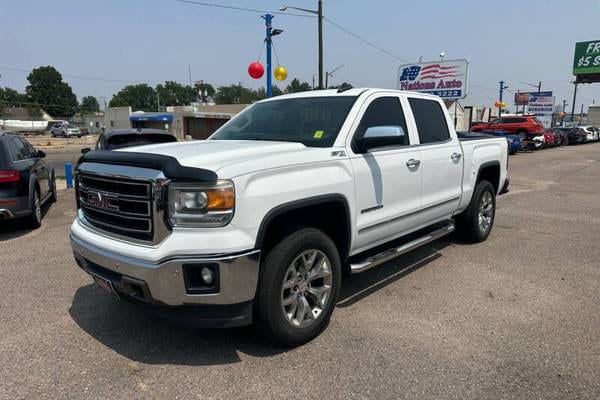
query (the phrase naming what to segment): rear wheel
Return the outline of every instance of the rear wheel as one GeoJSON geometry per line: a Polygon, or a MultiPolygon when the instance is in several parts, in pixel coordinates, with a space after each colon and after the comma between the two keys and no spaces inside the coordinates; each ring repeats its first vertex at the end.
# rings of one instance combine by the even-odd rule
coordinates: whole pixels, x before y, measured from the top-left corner
{"type": "Polygon", "coordinates": [[[273,249],[269,251],[261,264],[261,271],[255,308],[256,325],[269,340],[284,346],[296,346],[307,342],[319,335],[327,326],[335,306],[341,282],[341,264],[337,248],[331,239],[320,230],[312,228],[302,228],[283,238],[273,249]]]}
{"type": "Polygon", "coordinates": [[[467,209],[455,219],[457,230],[457,234],[464,240],[475,243],[485,241],[490,234],[495,218],[495,213],[496,203],[494,186],[488,180],[483,180],[478,183],[473,194],[471,201],[467,209]]]}
{"type": "Polygon", "coordinates": [[[31,213],[29,217],[29,225],[32,229],[36,229],[40,227],[42,218],[41,202],[39,192],[36,188],[33,192],[33,197],[31,203],[31,213]]]}

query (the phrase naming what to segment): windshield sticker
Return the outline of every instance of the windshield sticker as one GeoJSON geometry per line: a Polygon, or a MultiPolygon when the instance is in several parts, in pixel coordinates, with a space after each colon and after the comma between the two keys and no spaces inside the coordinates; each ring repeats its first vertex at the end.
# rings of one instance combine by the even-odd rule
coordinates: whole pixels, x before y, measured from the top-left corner
{"type": "Polygon", "coordinates": [[[324,131],[322,130],[319,130],[315,131],[315,132],[313,136],[316,139],[321,139],[323,137],[324,133],[324,131]]]}

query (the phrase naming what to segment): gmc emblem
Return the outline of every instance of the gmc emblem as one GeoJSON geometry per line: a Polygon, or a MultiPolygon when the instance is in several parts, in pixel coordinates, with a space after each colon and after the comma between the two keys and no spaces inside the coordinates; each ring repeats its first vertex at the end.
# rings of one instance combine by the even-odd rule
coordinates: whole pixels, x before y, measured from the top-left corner
{"type": "Polygon", "coordinates": [[[112,211],[119,211],[118,197],[103,193],[94,191],[87,191],[85,202],[92,206],[96,208],[109,210],[112,211]]]}

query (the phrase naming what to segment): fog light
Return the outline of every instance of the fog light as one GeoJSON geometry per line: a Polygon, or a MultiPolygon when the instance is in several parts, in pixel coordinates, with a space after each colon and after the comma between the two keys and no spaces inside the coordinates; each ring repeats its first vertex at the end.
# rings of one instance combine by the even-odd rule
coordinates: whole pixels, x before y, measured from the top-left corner
{"type": "Polygon", "coordinates": [[[210,285],[211,285],[214,280],[214,275],[213,271],[209,268],[207,267],[203,267],[201,270],[201,276],[205,284],[210,285]]]}

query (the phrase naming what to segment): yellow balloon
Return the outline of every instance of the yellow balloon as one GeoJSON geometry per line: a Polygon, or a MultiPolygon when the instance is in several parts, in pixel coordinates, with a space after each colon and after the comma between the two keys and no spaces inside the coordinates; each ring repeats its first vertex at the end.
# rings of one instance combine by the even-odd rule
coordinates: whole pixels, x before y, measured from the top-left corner
{"type": "Polygon", "coordinates": [[[275,80],[282,81],[286,79],[288,74],[286,68],[282,66],[279,66],[275,68],[274,73],[275,80]]]}

